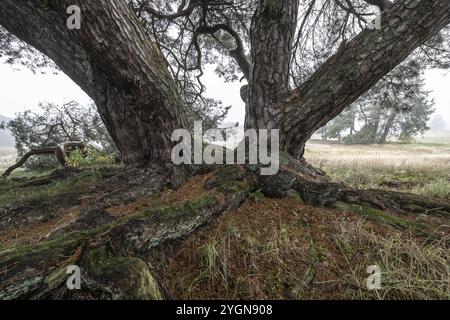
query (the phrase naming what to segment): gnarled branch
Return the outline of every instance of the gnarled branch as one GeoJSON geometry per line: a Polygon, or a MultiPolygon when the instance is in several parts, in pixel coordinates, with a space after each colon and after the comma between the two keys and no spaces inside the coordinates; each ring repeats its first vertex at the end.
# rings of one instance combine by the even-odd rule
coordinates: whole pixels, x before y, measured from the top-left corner
{"type": "Polygon", "coordinates": [[[288,153],[300,158],[304,152],[304,142],[317,130],[340,113],[404,60],[416,49],[443,28],[450,23],[450,0],[403,0],[395,3],[384,15],[381,30],[364,30],[352,40],[343,44],[336,54],[329,59],[305,82],[293,91],[285,101],[282,123],[282,129],[285,134],[283,144],[288,153]]]}
{"type": "Polygon", "coordinates": [[[35,155],[49,155],[53,154],[62,166],[67,166],[66,157],[71,152],[77,149],[81,150],[86,155],[86,145],[82,142],[76,142],[70,141],[72,142],[66,142],[58,146],[48,147],[35,149],[31,150],[21,157],[21,158],[17,163],[10,167],[4,172],[3,177],[7,177],[15,170],[20,167],[24,165],[29,158],[35,155]]]}

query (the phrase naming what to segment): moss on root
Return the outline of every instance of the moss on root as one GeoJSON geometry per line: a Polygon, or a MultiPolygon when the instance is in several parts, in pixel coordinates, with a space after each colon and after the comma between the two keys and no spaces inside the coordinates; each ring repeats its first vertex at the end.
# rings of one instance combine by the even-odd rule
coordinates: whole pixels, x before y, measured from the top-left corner
{"type": "MultiPolygon", "coordinates": [[[[74,264],[86,265],[85,276],[89,280],[90,289],[104,292],[105,297],[113,299],[163,299],[163,294],[148,265],[138,257],[122,257],[111,254],[114,250],[107,250],[106,246],[114,248],[116,244],[120,244],[120,248],[124,248],[128,245],[137,251],[146,250],[161,244],[168,239],[179,237],[189,233],[207,220],[219,210],[219,200],[214,196],[208,195],[179,206],[162,206],[145,210],[112,222],[99,228],[87,231],[70,233],[53,240],[42,242],[36,245],[25,245],[5,248],[0,251],[0,299],[43,298],[62,285],[67,278],[66,271],[67,266],[74,264]],[[97,243],[93,248],[90,243],[97,243]]],[[[118,250],[119,254],[124,251],[118,250]]]]}
{"type": "Polygon", "coordinates": [[[141,219],[152,220],[155,222],[165,222],[176,219],[181,217],[186,218],[191,217],[197,214],[199,209],[205,208],[209,208],[218,205],[218,201],[216,197],[212,195],[208,195],[187,203],[180,206],[162,206],[154,208],[149,208],[129,218],[134,219],[141,219]]]}
{"type": "Polygon", "coordinates": [[[2,272],[0,279],[0,299],[14,299],[26,297],[33,298],[40,298],[50,291],[54,289],[64,281],[65,268],[76,261],[80,249],[83,245],[95,233],[89,232],[76,232],[78,233],[69,234],[55,240],[45,242],[35,245],[18,246],[5,249],[0,252],[0,268],[2,272]]]}
{"type": "Polygon", "coordinates": [[[361,215],[369,220],[382,224],[391,226],[398,229],[407,229],[409,228],[413,230],[417,236],[423,237],[432,240],[439,240],[441,237],[434,235],[427,224],[412,221],[404,219],[394,215],[386,213],[380,210],[356,204],[351,204],[343,202],[338,201],[332,206],[336,209],[349,212],[356,213],[361,215]]]}
{"type": "Polygon", "coordinates": [[[111,299],[127,299],[150,300],[160,300],[164,298],[162,291],[157,281],[151,273],[147,264],[142,259],[134,257],[115,257],[110,255],[104,245],[99,248],[90,251],[86,257],[86,272],[90,289],[94,291],[101,291],[111,299]]]}
{"type": "Polygon", "coordinates": [[[246,185],[246,174],[245,170],[241,167],[236,165],[234,166],[228,165],[220,168],[211,180],[207,182],[206,187],[209,189],[216,188],[217,190],[226,194],[232,192],[240,191],[239,190],[246,185]]]}

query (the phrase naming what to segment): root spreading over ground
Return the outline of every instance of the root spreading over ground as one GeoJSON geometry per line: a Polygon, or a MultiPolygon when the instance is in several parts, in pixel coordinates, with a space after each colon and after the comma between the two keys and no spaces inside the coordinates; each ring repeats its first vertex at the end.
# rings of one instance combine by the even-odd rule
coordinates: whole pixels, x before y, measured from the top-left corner
{"type": "Polygon", "coordinates": [[[323,203],[311,203],[321,184],[305,189],[311,181],[299,182],[298,174],[293,179],[289,168],[273,181],[258,181],[245,167],[225,166],[210,169],[193,177],[177,190],[162,189],[156,178],[143,172],[121,173],[122,168],[103,168],[80,170],[59,170],[45,176],[16,178],[2,182],[0,200],[0,298],[141,299],[184,298],[195,299],[230,298],[290,299],[359,298],[390,299],[394,298],[449,299],[449,220],[445,201],[436,199],[417,204],[414,197],[402,204],[384,209],[376,207],[379,200],[386,195],[367,197],[365,192],[359,192],[331,184],[330,190],[321,189],[323,203]],[[65,285],[67,265],[79,264],[83,273],[82,291],[69,291],[65,285]],[[366,289],[367,266],[378,265],[382,272],[382,289],[374,291],[366,289]],[[289,187],[283,198],[269,198],[278,182],[289,187]],[[436,203],[445,204],[434,211],[423,209],[436,203]],[[417,205],[407,210],[411,200],[417,205]]]}

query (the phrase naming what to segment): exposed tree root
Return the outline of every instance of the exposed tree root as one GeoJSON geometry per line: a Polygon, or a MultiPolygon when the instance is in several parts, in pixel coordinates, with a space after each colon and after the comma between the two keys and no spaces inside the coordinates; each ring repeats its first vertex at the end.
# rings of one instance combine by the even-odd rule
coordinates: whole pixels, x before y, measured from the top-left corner
{"type": "MultiPolygon", "coordinates": [[[[214,173],[207,175],[202,187],[204,191],[195,198],[179,204],[169,204],[151,205],[149,201],[129,214],[114,216],[107,210],[115,204],[133,203],[149,193],[159,194],[166,182],[167,176],[162,174],[149,174],[137,169],[131,173],[116,175],[97,187],[106,194],[93,204],[82,210],[78,218],[68,226],[49,235],[48,240],[34,245],[10,247],[0,251],[0,299],[49,298],[102,299],[163,299],[165,295],[152,268],[145,258],[153,250],[170,241],[186,237],[224,211],[231,211],[237,208],[247,199],[249,192],[260,189],[265,195],[272,197],[283,197],[296,193],[305,202],[313,205],[331,207],[354,212],[363,208],[366,216],[396,227],[413,227],[418,233],[424,230],[419,224],[408,223],[380,210],[403,214],[434,214],[449,218],[450,204],[444,201],[396,192],[353,190],[339,184],[330,183],[321,173],[301,162],[284,155],[281,160],[281,169],[279,175],[263,177],[256,166],[231,166],[196,168],[198,174],[216,169],[214,173]],[[67,265],[79,265],[82,270],[82,290],[70,291],[65,286],[67,265]]],[[[298,295],[314,277],[314,244],[311,242],[311,268],[292,290],[292,295],[298,295]]]]}
{"type": "Polygon", "coordinates": [[[411,194],[391,191],[375,190],[354,190],[340,184],[324,183],[298,182],[297,180],[295,187],[304,201],[310,204],[324,206],[333,207],[335,203],[339,201],[351,204],[356,204],[381,210],[395,213],[416,215],[421,214],[435,215],[450,219],[450,203],[444,200],[428,198],[422,196],[411,194]]]}
{"type": "Polygon", "coordinates": [[[434,199],[412,194],[398,192],[378,190],[355,190],[341,184],[329,182],[329,179],[316,169],[309,165],[304,161],[298,161],[287,155],[282,155],[280,162],[280,173],[274,176],[258,177],[258,186],[266,196],[273,197],[284,197],[293,191],[297,192],[305,203],[317,206],[332,207],[338,202],[343,202],[351,204],[358,204],[364,206],[399,214],[422,214],[437,215],[446,218],[450,218],[450,202],[439,199],[434,199]]]}
{"type": "Polygon", "coordinates": [[[214,216],[224,211],[238,207],[245,199],[251,185],[244,170],[238,167],[225,167],[223,172],[216,175],[207,183],[207,189],[211,190],[210,194],[180,206],[162,206],[145,210],[110,222],[88,231],[81,231],[84,225],[79,224],[76,232],[66,232],[52,240],[35,245],[9,248],[0,252],[0,299],[47,298],[59,298],[64,297],[98,299],[159,299],[165,297],[151,272],[151,268],[140,257],[169,240],[177,239],[188,235],[207,222],[214,216]],[[65,288],[66,268],[72,264],[79,265],[83,271],[83,287],[81,291],[70,292],[65,288]],[[235,185],[233,180],[228,179],[229,175],[241,182],[235,185]]]}

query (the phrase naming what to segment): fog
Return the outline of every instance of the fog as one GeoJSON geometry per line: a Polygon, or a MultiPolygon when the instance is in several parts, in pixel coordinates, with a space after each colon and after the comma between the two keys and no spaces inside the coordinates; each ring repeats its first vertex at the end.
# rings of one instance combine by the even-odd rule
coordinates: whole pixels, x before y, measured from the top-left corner
{"type": "MultiPolygon", "coordinates": [[[[38,106],[39,102],[52,102],[61,104],[69,101],[76,100],[83,104],[87,104],[91,102],[90,98],[71,80],[67,76],[62,73],[56,74],[49,72],[45,74],[37,73],[36,74],[25,68],[19,68],[4,64],[0,64],[0,114],[9,117],[13,117],[16,113],[25,111],[27,109],[38,111],[38,106]]],[[[231,105],[232,107],[225,122],[238,122],[242,125],[244,120],[245,108],[243,103],[240,98],[240,88],[242,84],[238,82],[232,83],[225,83],[215,75],[211,66],[206,68],[205,76],[203,80],[207,87],[207,96],[222,100],[225,105],[231,105]]],[[[447,124],[447,129],[450,129],[450,72],[445,72],[441,70],[429,70],[425,72],[426,85],[426,89],[431,91],[430,95],[435,101],[436,114],[441,114],[447,124]]]]}

